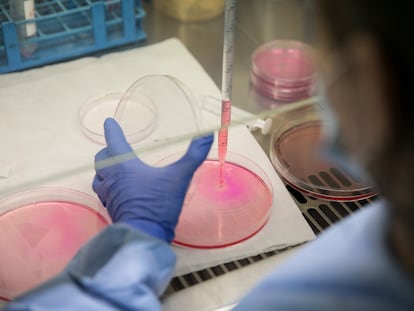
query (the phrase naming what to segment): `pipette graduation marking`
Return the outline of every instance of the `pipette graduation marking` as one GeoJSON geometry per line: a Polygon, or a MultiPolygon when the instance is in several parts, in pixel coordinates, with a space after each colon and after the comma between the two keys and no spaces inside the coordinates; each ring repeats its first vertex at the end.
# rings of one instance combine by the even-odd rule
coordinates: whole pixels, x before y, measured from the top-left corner
{"type": "Polygon", "coordinates": [[[231,122],[231,102],[232,80],[232,75],[234,52],[234,43],[235,21],[236,6],[237,0],[226,0],[225,4],[224,27],[223,65],[222,70],[222,100],[221,123],[218,138],[218,155],[220,164],[223,165],[226,157],[228,141],[228,127],[231,122]]]}

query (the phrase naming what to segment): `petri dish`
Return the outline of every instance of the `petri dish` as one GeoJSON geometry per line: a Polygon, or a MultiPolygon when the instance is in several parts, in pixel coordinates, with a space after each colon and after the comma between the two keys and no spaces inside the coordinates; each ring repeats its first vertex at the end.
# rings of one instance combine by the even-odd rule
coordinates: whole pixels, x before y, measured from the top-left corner
{"type": "Polygon", "coordinates": [[[244,241],[252,237],[264,227],[270,215],[273,198],[271,182],[263,170],[250,160],[238,154],[229,153],[221,171],[219,162],[216,155],[217,151],[213,150],[208,158],[196,172],[189,187],[175,233],[174,245],[185,247],[207,249],[227,247],[244,241]]]}
{"type": "Polygon", "coordinates": [[[134,144],[139,142],[141,146],[153,142],[161,143],[169,139],[180,136],[192,136],[201,132],[202,122],[200,107],[197,99],[184,83],[173,77],[165,75],[147,75],[133,82],[125,92],[116,92],[100,95],[87,101],[81,108],[79,113],[82,132],[91,140],[100,144],[105,144],[103,125],[106,118],[111,117],[115,118],[121,126],[129,143],[134,144]],[[180,118],[170,117],[178,114],[180,118]]]}
{"type": "MultiPolygon", "coordinates": [[[[115,112],[124,94],[123,92],[110,92],[101,94],[87,100],[85,104],[81,107],[79,114],[81,129],[85,136],[97,143],[102,144],[106,144],[104,134],[103,125],[106,118],[110,117],[114,117],[115,112]]],[[[130,99],[128,104],[125,108],[124,115],[126,116],[121,120],[120,124],[123,129],[129,143],[135,143],[147,137],[155,128],[157,124],[157,108],[153,101],[144,95],[137,95],[132,99],[130,99]]]]}
{"type": "Polygon", "coordinates": [[[259,47],[253,54],[251,59],[252,65],[252,72],[259,77],[271,84],[277,86],[298,86],[309,85],[312,81],[315,68],[313,60],[313,49],[308,45],[298,41],[279,40],[275,41],[269,42],[259,47]]]}
{"type": "Polygon", "coordinates": [[[274,124],[278,125],[271,138],[270,151],[271,162],[278,173],[286,182],[296,189],[311,196],[326,200],[337,201],[352,201],[364,199],[376,195],[376,193],[374,185],[368,185],[362,181],[347,173],[346,169],[340,167],[336,164],[329,161],[324,158],[321,151],[322,149],[323,138],[322,131],[323,121],[317,112],[314,107],[309,106],[279,116],[278,120],[274,120],[274,124]]]}
{"type": "Polygon", "coordinates": [[[2,252],[0,259],[0,299],[7,301],[51,278],[62,270],[62,269],[82,246],[91,238],[106,227],[110,223],[110,219],[105,210],[98,201],[88,195],[77,191],[61,188],[39,188],[15,194],[0,200],[0,248],[2,252]]]}

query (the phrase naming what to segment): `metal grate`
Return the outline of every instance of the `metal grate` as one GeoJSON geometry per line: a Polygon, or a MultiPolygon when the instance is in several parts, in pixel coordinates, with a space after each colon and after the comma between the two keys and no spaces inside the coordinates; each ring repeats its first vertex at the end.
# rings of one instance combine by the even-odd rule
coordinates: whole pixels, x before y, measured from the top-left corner
{"type": "Polygon", "coordinates": [[[333,201],[325,201],[303,194],[289,185],[285,185],[294,199],[301,211],[304,217],[316,235],[321,232],[332,224],[348,216],[354,212],[362,208],[366,205],[371,203],[378,198],[375,196],[357,201],[347,201],[343,202],[333,201]]]}
{"type": "MultiPolygon", "coordinates": [[[[374,188],[370,187],[364,187],[362,180],[347,173],[345,169],[341,169],[337,167],[331,167],[316,174],[307,176],[308,181],[316,187],[314,188],[310,187],[304,180],[297,185],[291,184],[287,187],[301,189],[309,194],[309,197],[315,195],[326,200],[344,201],[355,200],[363,200],[370,197],[374,197],[376,193],[374,188]],[[359,191],[355,191],[356,187],[360,189],[359,191]]],[[[283,179],[285,177],[279,176],[283,179]]]]}
{"type": "Polygon", "coordinates": [[[190,287],[211,279],[241,268],[275,255],[283,251],[282,249],[277,251],[272,251],[264,253],[254,256],[238,260],[225,263],[212,267],[198,271],[173,278],[169,286],[163,296],[165,297],[179,291],[186,289],[190,287]]]}

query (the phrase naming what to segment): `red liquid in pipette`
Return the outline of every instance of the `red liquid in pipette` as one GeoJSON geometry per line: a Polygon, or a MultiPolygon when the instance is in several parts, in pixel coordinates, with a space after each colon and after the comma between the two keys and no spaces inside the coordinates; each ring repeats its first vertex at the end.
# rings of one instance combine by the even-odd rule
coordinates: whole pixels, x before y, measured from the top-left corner
{"type": "Polygon", "coordinates": [[[222,167],[225,161],[226,156],[227,152],[228,138],[228,127],[231,122],[231,100],[222,100],[221,127],[218,136],[218,155],[220,166],[220,185],[223,185],[222,171],[222,167]]]}
{"type": "Polygon", "coordinates": [[[220,186],[224,186],[223,173],[223,166],[224,164],[227,151],[228,130],[227,128],[223,128],[219,130],[218,140],[219,148],[218,146],[219,160],[220,165],[219,176],[220,186]]]}

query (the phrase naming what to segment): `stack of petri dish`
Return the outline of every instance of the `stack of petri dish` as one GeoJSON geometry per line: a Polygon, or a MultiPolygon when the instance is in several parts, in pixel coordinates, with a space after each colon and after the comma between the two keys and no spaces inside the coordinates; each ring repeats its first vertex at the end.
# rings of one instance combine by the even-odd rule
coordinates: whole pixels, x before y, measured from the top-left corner
{"type": "Polygon", "coordinates": [[[313,53],[313,48],[304,43],[297,41],[279,40],[267,43],[259,47],[252,55],[251,83],[254,90],[260,94],[279,102],[293,102],[310,97],[313,93],[314,86],[313,81],[315,69],[313,53]]]}

